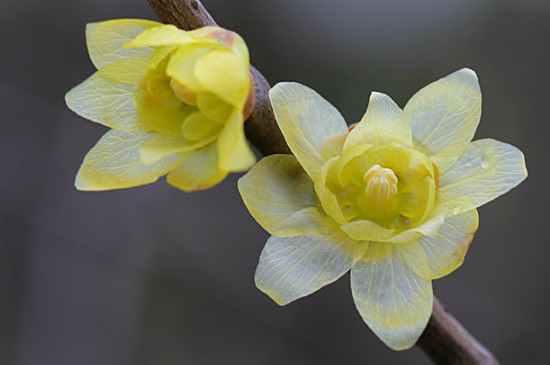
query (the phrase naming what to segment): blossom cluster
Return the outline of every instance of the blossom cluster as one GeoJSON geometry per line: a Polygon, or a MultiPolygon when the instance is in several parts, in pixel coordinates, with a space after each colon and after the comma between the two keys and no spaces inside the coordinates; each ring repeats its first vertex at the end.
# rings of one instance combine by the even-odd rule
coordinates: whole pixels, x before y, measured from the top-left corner
{"type": "Polygon", "coordinates": [[[230,172],[247,170],[254,164],[255,158],[244,136],[244,122],[251,110],[254,100],[254,90],[249,69],[249,54],[245,43],[236,33],[217,27],[206,27],[187,32],[173,26],[145,20],[120,19],[88,24],[86,31],[87,44],[91,60],[98,70],[88,79],[71,90],[66,96],[67,105],[79,115],[111,128],[88,153],[77,175],[75,186],[81,190],[105,190],[131,187],[151,183],[167,173],[167,182],[185,191],[203,190],[219,183],[230,172]]]}
{"type": "Polygon", "coordinates": [[[367,110],[361,121],[350,132],[341,114],[314,91],[298,83],[279,83],[269,93],[278,124],[293,155],[274,155],[263,159],[239,180],[239,189],[245,204],[253,216],[271,235],[261,255],[255,277],[256,285],[278,303],[283,305],[310,294],[351,271],[351,286],[354,302],[363,319],[379,338],[392,348],[398,350],[411,348],[427,325],[433,306],[432,280],[445,276],[460,266],[478,225],[477,208],[519,184],[527,175],[523,154],[513,146],[490,139],[472,140],[481,116],[481,93],[476,74],[471,69],[462,69],[427,86],[414,95],[402,110],[388,95],[375,92],[371,94],[367,110]]]}
{"type": "Polygon", "coordinates": [[[130,187],[150,183],[167,174],[167,182],[185,191],[203,190],[221,182],[229,172],[251,170],[237,183],[243,201],[254,218],[271,236],[263,249],[255,276],[256,286],[282,306],[312,293],[350,272],[353,300],[363,320],[385,344],[398,351],[413,346],[426,326],[433,307],[432,280],[446,276],[460,266],[479,224],[476,208],[509,191],[527,177],[523,153],[513,146],[490,139],[472,140],[481,117],[481,91],[475,72],[463,68],[419,90],[402,109],[387,94],[372,92],[364,118],[351,129],[336,108],[308,87],[292,82],[277,84],[269,94],[276,120],[293,155],[271,155],[257,163],[245,137],[243,125],[255,102],[247,47],[239,35],[219,27],[207,27],[188,32],[152,21],[124,19],[89,24],[86,32],[89,54],[98,71],[66,95],[67,104],[77,114],[111,128],[86,156],[75,180],[78,190],[104,190],[130,187]]]}

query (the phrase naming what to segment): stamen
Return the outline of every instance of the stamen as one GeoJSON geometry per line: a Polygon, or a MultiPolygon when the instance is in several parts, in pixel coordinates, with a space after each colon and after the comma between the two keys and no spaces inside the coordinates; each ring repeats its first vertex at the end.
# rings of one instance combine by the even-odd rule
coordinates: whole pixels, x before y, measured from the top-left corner
{"type": "Polygon", "coordinates": [[[380,202],[386,201],[387,200],[397,193],[397,186],[398,180],[394,172],[388,168],[383,168],[379,165],[375,164],[365,173],[363,179],[366,184],[366,194],[373,200],[380,202]]]}

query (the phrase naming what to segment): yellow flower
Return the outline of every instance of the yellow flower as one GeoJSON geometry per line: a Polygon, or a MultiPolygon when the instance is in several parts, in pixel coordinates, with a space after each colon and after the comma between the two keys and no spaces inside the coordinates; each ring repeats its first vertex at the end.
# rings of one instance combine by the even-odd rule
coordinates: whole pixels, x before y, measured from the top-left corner
{"type": "Polygon", "coordinates": [[[239,181],[239,190],[247,207],[255,219],[271,234],[261,255],[255,276],[256,286],[282,306],[310,294],[332,282],[351,270],[351,285],[354,301],[362,318],[381,340],[396,351],[412,347],[425,327],[432,311],[433,296],[431,280],[445,276],[460,266],[478,225],[477,208],[513,188],[527,176],[523,154],[513,146],[487,138],[471,142],[481,115],[481,94],[475,73],[468,69],[462,69],[423,88],[401,110],[388,95],[372,92],[366,113],[356,127],[349,131],[343,118],[336,109],[311,89],[296,83],[280,83],[269,92],[278,124],[294,155],[274,155],[263,159],[239,181]]]}
{"type": "Polygon", "coordinates": [[[167,182],[186,191],[206,189],[222,181],[229,172],[246,170],[254,164],[255,158],[245,138],[243,123],[251,110],[254,100],[254,90],[249,69],[249,54],[245,43],[237,34],[218,27],[207,27],[187,32],[173,26],[145,20],[121,19],[88,24],[86,31],[87,45],[91,59],[98,71],[65,95],[68,107],[83,117],[111,128],[87,154],[77,175],[75,185],[79,190],[105,190],[131,187],[151,183],[167,173],[167,182]]]}

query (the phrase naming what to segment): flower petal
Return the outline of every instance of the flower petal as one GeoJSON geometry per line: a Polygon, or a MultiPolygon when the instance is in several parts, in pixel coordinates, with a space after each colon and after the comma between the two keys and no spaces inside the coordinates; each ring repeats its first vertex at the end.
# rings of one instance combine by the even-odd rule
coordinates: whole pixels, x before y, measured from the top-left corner
{"type": "Polygon", "coordinates": [[[478,212],[474,209],[445,219],[438,232],[434,237],[423,236],[416,241],[426,256],[429,272],[423,273],[419,271],[414,271],[419,275],[427,279],[437,279],[449,274],[461,265],[468,248],[478,227],[478,212]]]}
{"type": "Polygon", "coordinates": [[[322,156],[324,161],[327,161],[332,158],[338,156],[342,155],[343,148],[347,135],[348,134],[343,134],[328,138],[325,142],[322,147],[322,156]]]}
{"type": "Polygon", "coordinates": [[[394,233],[395,229],[388,229],[381,226],[371,221],[365,220],[358,220],[349,222],[342,225],[341,228],[350,238],[357,240],[366,240],[379,241],[387,239],[391,237],[394,233]]]}
{"type": "Polygon", "coordinates": [[[196,91],[200,91],[203,90],[203,86],[197,79],[195,75],[195,67],[199,59],[208,53],[219,47],[219,45],[199,42],[195,43],[190,43],[179,46],[174,54],[171,58],[166,70],[166,74],[176,80],[183,85],[196,91]]]}
{"type": "Polygon", "coordinates": [[[183,103],[167,88],[165,94],[156,93],[151,93],[145,88],[138,88],[134,91],[133,96],[138,114],[142,123],[152,129],[158,132],[170,134],[182,134],[182,125],[185,119],[198,110],[183,103]]]}
{"type": "MultiPolygon", "coordinates": [[[[197,95],[197,105],[200,111],[208,117],[215,120],[223,123],[227,123],[228,119],[235,115],[235,111],[239,111],[232,106],[216,95],[210,92],[199,92],[197,95]]],[[[242,124],[244,125],[244,119],[242,124]]],[[[243,126],[240,128],[245,128],[243,126]]]]}
{"type": "Polygon", "coordinates": [[[186,118],[182,126],[182,132],[185,137],[190,140],[198,140],[211,142],[218,136],[224,125],[219,122],[209,118],[204,114],[199,112],[195,112],[186,118]]]}
{"type": "Polygon", "coordinates": [[[205,147],[194,151],[188,155],[183,162],[167,175],[167,182],[176,187],[188,192],[208,189],[222,181],[227,176],[228,172],[219,169],[218,164],[218,157],[215,142],[205,147]]]}
{"type": "Polygon", "coordinates": [[[450,147],[433,156],[432,160],[439,170],[439,184],[440,202],[449,209],[446,215],[450,216],[476,208],[488,202],[505,193],[517,185],[526,178],[527,174],[523,152],[511,145],[490,139],[483,139],[469,143],[450,147]]]}
{"type": "Polygon", "coordinates": [[[424,279],[413,273],[405,264],[403,260],[403,253],[395,249],[392,245],[381,243],[371,243],[363,258],[354,265],[351,270],[351,287],[355,304],[364,321],[383,342],[394,350],[404,350],[413,346],[426,326],[432,311],[433,301],[433,294],[430,280],[424,279]]]}
{"type": "Polygon", "coordinates": [[[404,120],[410,124],[414,140],[415,147],[422,149],[427,149],[433,152],[438,152],[449,146],[468,142],[472,140],[481,116],[481,93],[477,77],[474,71],[464,68],[428,85],[416,93],[405,106],[403,116],[404,120]]]}
{"type": "Polygon", "coordinates": [[[242,38],[236,33],[219,27],[213,26],[207,26],[205,27],[199,28],[191,31],[188,33],[198,38],[206,38],[210,40],[215,40],[221,43],[247,60],[249,57],[249,53],[246,44],[242,38]]]}
{"type": "Polygon", "coordinates": [[[149,59],[148,57],[140,57],[136,58],[127,58],[117,61],[112,62],[98,71],[96,73],[102,76],[106,80],[116,83],[138,87],[139,86],[143,78],[149,59]]]}
{"type": "Polygon", "coordinates": [[[206,140],[202,141],[192,141],[186,140],[183,136],[179,135],[158,133],[153,133],[151,137],[142,143],[139,148],[140,157],[143,163],[147,165],[154,163],[167,156],[178,153],[183,155],[191,151],[202,147],[211,142],[206,140]]]}
{"type": "Polygon", "coordinates": [[[239,108],[242,108],[248,96],[250,87],[250,74],[248,62],[238,55],[227,50],[219,50],[210,52],[198,60],[194,72],[196,78],[202,85],[206,89],[216,94],[230,104],[239,108]]]}
{"type": "Polygon", "coordinates": [[[396,229],[388,229],[368,220],[357,220],[343,224],[340,228],[353,239],[360,240],[368,240],[396,244],[403,244],[411,242],[423,236],[435,236],[443,223],[445,219],[445,211],[443,206],[438,206],[431,210],[428,216],[417,226],[405,230],[396,234],[396,229]]]}
{"type": "Polygon", "coordinates": [[[98,70],[113,62],[126,58],[136,58],[144,56],[148,57],[152,54],[153,50],[151,47],[131,49],[125,48],[122,46],[127,43],[146,30],[150,28],[161,26],[162,24],[157,22],[145,20],[133,19],[118,19],[106,21],[86,24],[86,37],[87,45],[91,60],[98,70]]]}
{"type": "Polygon", "coordinates": [[[281,238],[276,236],[270,236],[261,254],[255,277],[256,286],[274,300],[278,305],[284,305],[310,294],[335,281],[347,272],[353,264],[361,255],[367,247],[367,243],[350,240],[341,231],[327,237],[306,237],[302,236],[281,238]]]}
{"type": "Polygon", "coordinates": [[[273,230],[278,237],[303,236],[326,236],[338,230],[338,227],[332,218],[328,217],[320,207],[307,207],[309,208],[304,208],[290,215],[285,219],[273,230]]]}
{"type": "Polygon", "coordinates": [[[289,147],[300,163],[311,177],[315,179],[324,163],[322,148],[325,141],[330,138],[348,133],[347,125],[338,110],[313,90],[301,84],[289,82],[276,84],[270,91],[269,95],[277,122],[289,147]]]}
{"type": "Polygon", "coordinates": [[[86,80],[69,91],[65,97],[66,103],[69,108],[79,115],[94,122],[99,123],[114,129],[142,132],[151,131],[139,119],[133,100],[133,93],[140,79],[138,76],[146,65],[146,58],[139,58],[135,59],[126,59],[114,62],[96,72],[86,80]]]}
{"type": "Polygon", "coordinates": [[[326,215],[318,209],[319,203],[313,187],[313,183],[293,155],[272,155],[262,159],[245,175],[238,182],[239,191],[244,202],[253,217],[269,233],[282,237],[286,236],[309,235],[326,235],[330,233],[326,215]]]}
{"type": "Polygon", "coordinates": [[[407,243],[415,240],[422,236],[432,236],[436,235],[440,227],[445,220],[446,212],[445,208],[441,205],[436,205],[430,212],[424,221],[419,225],[409,229],[407,229],[400,233],[382,241],[389,243],[394,243],[398,244],[407,243]]]}
{"type": "Polygon", "coordinates": [[[217,145],[219,156],[219,164],[220,168],[228,171],[235,172],[248,170],[256,162],[256,158],[249,145],[245,137],[244,130],[244,122],[242,112],[236,109],[235,109],[218,137],[217,145]]]}
{"type": "Polygon", "coordinates": [[[138,150],[140,145],[152,135],[148,133],[130,132],[115,130],[109,130],[87,154],[78,172],[75,183],[76,189],[93,191],[125,188],[152,183],[172,169],[181,161],[180,156],[172,155],[162,159],[153,164],[145,165],[141,160],[138,150]]]}
{"type": "Polygon", "coordinates": [[[333,175],[339,166],[339,161],[340,157],[336,156],[327,161],[321,168],[316,179],[314,179],[314,186],[316,193],[325,212],[340,224],[344,224],[346,221],[341,207],[336,196],[327,185],[327,179],[329,175],[333,175]]]}
{"type": "Polygon", "coordinates": [[[124,45],[126,48],[141,47],[145,47],[149,46],[154,47],[176,45],[197,42],[197,39],[185,31],[180,29],[173,25],[165,25],[157,23],[156,27],[147,30],[138,35],[130,42],[124,45]]]}
{"type": "Polygon", "coordinates": [[[411,128],[408,122],[401,118],[402,111],[392,99],[387,95],[382,93],[374,92],[371,94],[367,110],[362,119],[350,133],[344,145],[344,151],[355,145],[364,144],[379,145],[388,144],[395,141],[407,146],[412,146],[412,139],[411,128]]]}

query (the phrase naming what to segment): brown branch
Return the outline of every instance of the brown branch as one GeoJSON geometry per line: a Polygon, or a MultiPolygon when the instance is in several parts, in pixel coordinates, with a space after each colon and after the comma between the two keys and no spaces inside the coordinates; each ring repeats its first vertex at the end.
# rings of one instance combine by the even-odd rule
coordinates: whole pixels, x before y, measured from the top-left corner
{"type": "MultiPolygon", "coordinates": [[[[416,344],[430,357],[435,364],[448,365],[498,365],[496,358],[465,329],[447,310],[435,297],[434,300],[433,313],[425,330],[416,344]]],[[[275,153],[291,153],[276,123],[268,96],[270,85],[260,72],[251,66],[251,72],[254,80],[256,95],[255,105],[251,115],[245,124],[245,131],[248,139],[262,154],[267,155],[275,153]]],[[[212,17],[198,0],[147,0],[159,17],[163,22],[173,24],[185,30],[189,30],[208,25],[217,25],[212,17]]]]}
{"type": "Polygon", "coordinates": [[[434,303],[433,312],[429,322],[426,328],[416,344],[419,347],[430,357],[435,364],[458,365],[498,365],[498,362],[491,352],[474,338],[434,296],[434,303]]]}
{"type": "Polygon", "coordinates": [[[172,24],[184,30],[191,30],[206,26],[216,26],[217,24],[213,18],[204,7],[200,1],[192,0],[147,0],[150,5],[162,21],[167,24],[172,24]]]}

